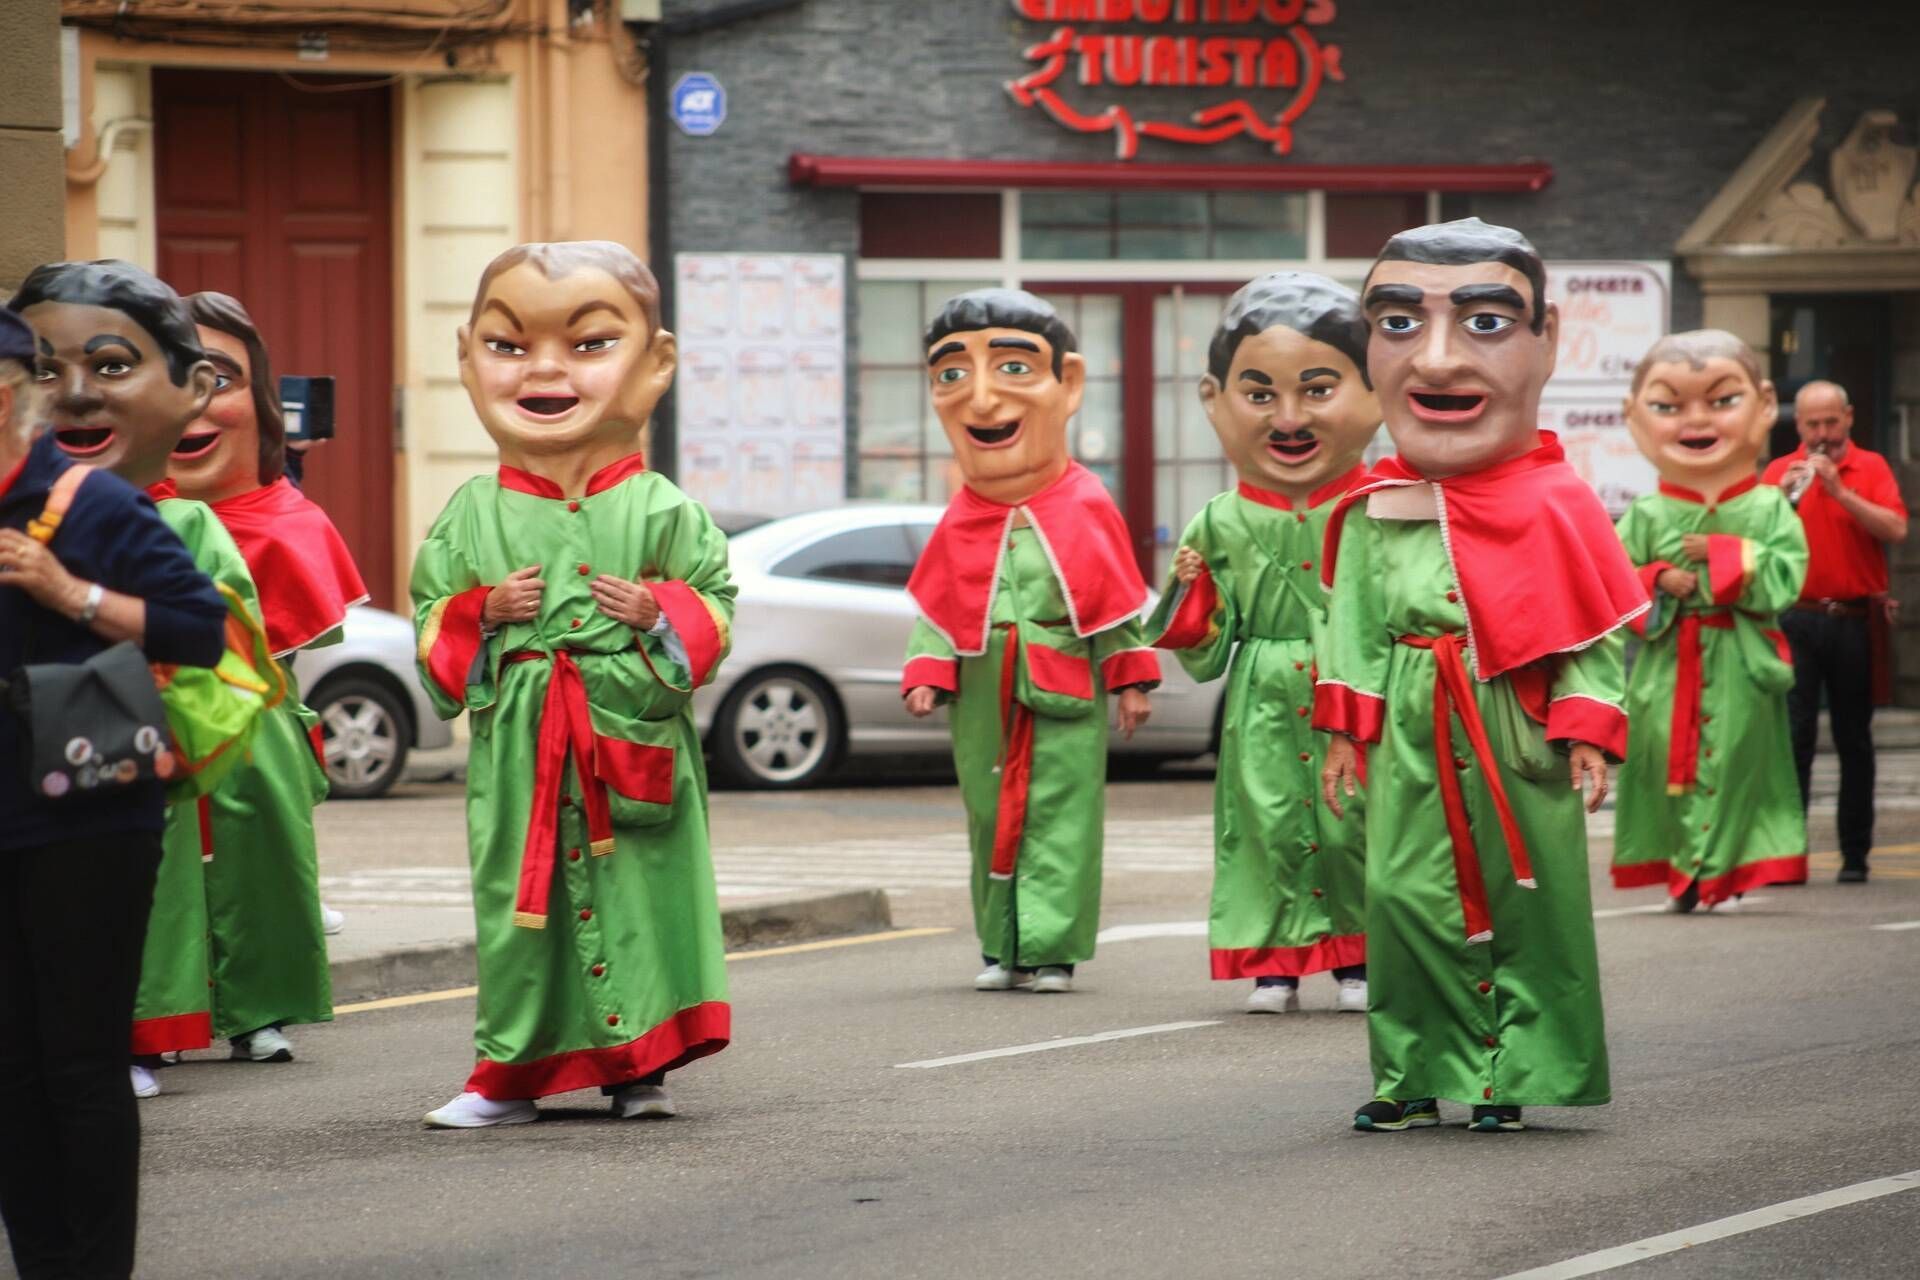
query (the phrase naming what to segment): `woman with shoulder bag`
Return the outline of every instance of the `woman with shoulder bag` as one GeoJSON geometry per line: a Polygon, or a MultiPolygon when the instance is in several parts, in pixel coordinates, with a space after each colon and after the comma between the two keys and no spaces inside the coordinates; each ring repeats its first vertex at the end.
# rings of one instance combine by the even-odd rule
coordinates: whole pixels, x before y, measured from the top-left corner
{"type": "MultiPolygon", "coordinates": [[[[13,696],[0,699],[0,1098],[0,1210],[20,1276],[125,1277],[133,1266],[139,1151],[138,1116],[127,1083],[128,1030],[164,824],[164,783],[126,763],[63,786],[29,775],[36,737],[61,728],[21,717],[13,696]]],[[[183,428],[212,394],[212,366],[165,345],[127,314],[98,307],[83,358],[92,391],[62,400],[62,421],[40,432],[44,385],[61,381],[64,361],[37,362],[35,334],[19,314],[0,309],[0,677],[21,685],[20,668],[86,663],[119,643],[132,642],[150,662],[211,667],[222,654],[227,606],[141,491],[109,473],[90,473],[75,487],[59,480],[74,464],[53,440],[54,432],[104,449],[134,424],[169,415],[183,428]]]]}

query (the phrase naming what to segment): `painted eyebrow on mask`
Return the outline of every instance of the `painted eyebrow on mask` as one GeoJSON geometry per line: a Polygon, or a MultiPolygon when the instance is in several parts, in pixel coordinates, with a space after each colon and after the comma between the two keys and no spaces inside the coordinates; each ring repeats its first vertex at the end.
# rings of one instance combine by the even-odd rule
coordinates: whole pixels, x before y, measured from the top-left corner
{"type": "Polygon", "coordinates": [[[239,363],[224,353],[208,348],[207,353],[207,359],[219,369],[234,374],[240,374],[245,373],[239,363]]]}
{"type": "Polygon", "coordinates": [[[123,348],[137,361],[143,357],[138,347],[132,340],[116,334],[100,334],[89,340],[83,347],[83,353],[90,355],[106,347],[117,346],[123,348]]]}
{"type": "Polygon", "coordinates": [[[1039,354],[1042,348],[1035,342],[1027,339],[1012,337],[997,337],[989,340],[988,345],[990,349],[1004,348],[1023,350],[1039,354]]]}
{"type": "Polygon", "coordinates": [[[1339,371],[1330,367],[1314,367],[1302,371],[1299,375],[1299,380],[1304,383],[1320,377],[1330,377],[1338,381],[1343,377],[1339,371]]]}
{"type": "Polygon", "coordinates": [[[937,363],[949,355],[960,353],[964,353],[966,349],[964,343],[957,341],[948,341],[933,350],[928,357],[928,362],[930,366],[937,363]]]}
{"type": "Polygon", "coordinates": [[[1240,380],[1248,381],[1269,387],[1273,386],[1273,380],[1265,373],[1255,369],[1245,369],[1239,375],[1240,380]]]}
{"type": "Polygon", "coordinates": [[[1479,302],[1492,303],[1510,307],[1524,312],[1526,303],[1516,289],[1504,284],[1480,283],[1460,286],[1449,293],[1449,300],[1457,307],[1479,302]]]}
{"type": "Polygon", "coordinates": [[[1425,291],[1416,285],[1389,283],[1373,286],[1366,295],[1365,306],[1370,309],[1380,305],[1397,304],[1417,306],[1425,302],[1425,291]]]}
{"type": "Polygon", "coordinates": [[[566,324],[570,327],[586,316],[597,311],[605,311],[619,317],[621,312],[614,305],[604,300],[594,299],[586,302],[574,310],[568,318],[566,324]]]}
{"type": "Polygon", "coordinates": [[[496,309],[500,311],[514,328],[522,330],[525,328],[520,319],[508,305],[496,298],[489,297],[483,310],[496,309]]]}

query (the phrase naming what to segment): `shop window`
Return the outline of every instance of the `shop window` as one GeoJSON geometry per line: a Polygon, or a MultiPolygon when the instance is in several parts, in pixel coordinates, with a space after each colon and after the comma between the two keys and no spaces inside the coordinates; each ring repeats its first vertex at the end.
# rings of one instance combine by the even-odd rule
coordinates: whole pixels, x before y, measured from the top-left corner
{"type": "Polygon", "coordinates": [[[1001,254],[1001,196],[997,193],[912,194],[892,193],[863,193],[860,198],[860,255],[872,259],[997,259],[1001,254]]]}
{"type": "Polygon", "coordinates": [[[1286,260],[1306,257],[1307,197],[1300,193],[1135,192],[1131,193],[1028,192],[1021,195],[1021,257],[1028,260],[1286,260]]]}
{"type": "Polygon", "coordinates": [[[1330,258],[1373,259],[1388,239],[1399,232],[1428,223],[1426,194],[1351,195],[1329,194],[1326,198],[1326,256],[1330,258]]]}

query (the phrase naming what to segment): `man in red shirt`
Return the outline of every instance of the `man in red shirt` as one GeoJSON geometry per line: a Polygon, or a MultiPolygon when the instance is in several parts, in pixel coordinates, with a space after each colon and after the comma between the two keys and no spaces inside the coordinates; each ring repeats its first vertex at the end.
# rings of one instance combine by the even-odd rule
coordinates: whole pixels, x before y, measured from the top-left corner
{"type": "Polygon", "coordinates": [[[1781,618],[1795,658],[1795,683],[1789,697],[1789,715],[1803,804],[1808,798],[1821,692],[1824,686],[1841,775],[1837,823],[1843,862],[1838,878],[1843,883],[1865,882],[1873,829],[1875,760],[1870,728],[1873,700],[1872,614],[1889,590],[1886,545],[1905,539],[1909,515],[1886,459],[1850,442],[1853,414],[1845,389],[1830,381],[1813,381],[1801,388],[1794,403],[1801,448],[1768,464],[1763,481],[1781,486],[1801,517],[1809,546],[1809,569],[1799,602],[1781,618]]]}

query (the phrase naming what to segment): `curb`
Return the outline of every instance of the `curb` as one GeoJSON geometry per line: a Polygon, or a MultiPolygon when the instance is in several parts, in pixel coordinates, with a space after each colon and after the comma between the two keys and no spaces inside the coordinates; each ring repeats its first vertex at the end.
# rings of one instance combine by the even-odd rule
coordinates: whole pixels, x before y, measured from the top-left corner
{"type": "MultiPolygon", "coordinates": [[[[727,950],[767,947],[817,938],[881,931],[891,927],[890,903],[884,890],[874,888],[811,894],[797,894],[759,899],[721,910],[723,935],[727,950]]],[[[474,985],[476,978],[475,942],[469,939],[405,946],[329,965],[334,1004],[341,1005],[424,991],[474,985]]]]}

